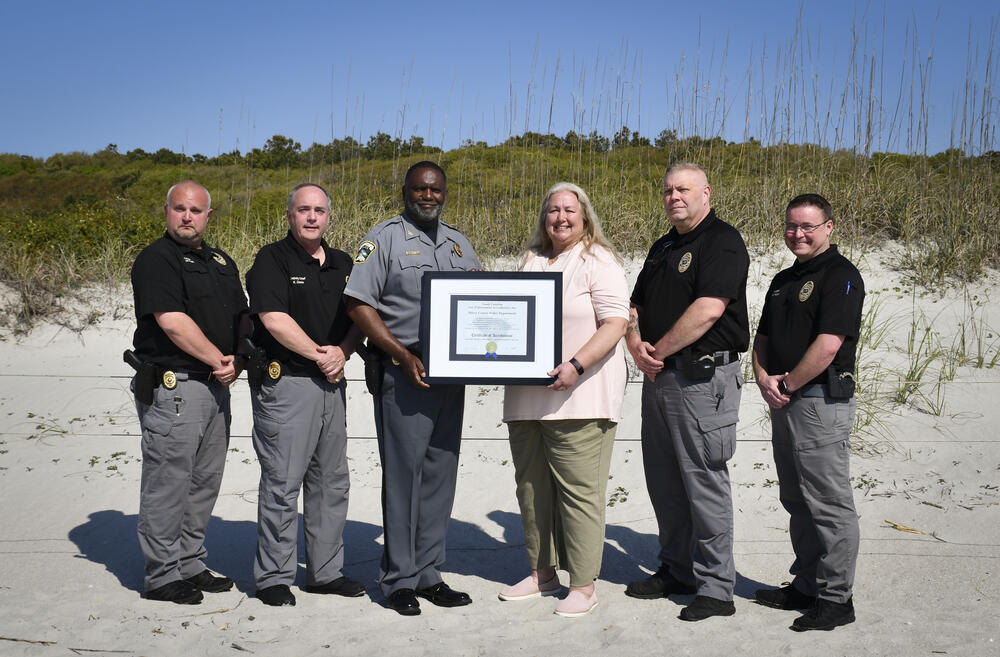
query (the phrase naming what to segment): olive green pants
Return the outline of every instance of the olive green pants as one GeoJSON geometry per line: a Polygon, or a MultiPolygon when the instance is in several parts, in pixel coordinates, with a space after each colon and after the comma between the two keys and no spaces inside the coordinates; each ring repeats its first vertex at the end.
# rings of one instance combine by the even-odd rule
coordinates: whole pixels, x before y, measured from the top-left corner
{"type": "Polygon", "coordinates": [[[570,586],[586,586],[596,579],[600,571],[604,543],[606,494],[616,423],[606,420],[530,420],[508,422],[512,458],[515,468],[516,493],[520,507],[528,557],[532,569],[555,567],[570,572],[570,586]]]}

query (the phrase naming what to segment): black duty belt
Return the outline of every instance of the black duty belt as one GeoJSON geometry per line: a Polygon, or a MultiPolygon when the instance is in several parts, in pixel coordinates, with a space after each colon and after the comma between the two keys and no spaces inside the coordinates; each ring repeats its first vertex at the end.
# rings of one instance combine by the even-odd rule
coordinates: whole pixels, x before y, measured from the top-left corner
{"type": "MultiPolygon", "coordinates": [[[[739,352],[735,351],[717,351],[712,354],[714,362],[716,366],[721,366],[739,361],[739,352]]],[[[670,356],[664,360],[664,369],[668,370],[683,369],[689,358],[693,358],[697,360],[702,357],[670,356]]]]}
{"type": "Polygon", "coordinates": [[[177,382],[186,380],[207,382],[212,380],[213,376],[212,372],[195,372],[177,371],[162,367],[157,373],[156,383],[168,389],[172,389],[176,387],[177,382]]]}

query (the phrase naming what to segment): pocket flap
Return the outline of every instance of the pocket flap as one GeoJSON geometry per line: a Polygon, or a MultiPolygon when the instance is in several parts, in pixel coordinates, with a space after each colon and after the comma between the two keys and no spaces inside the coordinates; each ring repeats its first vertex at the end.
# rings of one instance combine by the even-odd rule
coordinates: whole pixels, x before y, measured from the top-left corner
{"type": "Polygon", "coordinates": [[[703,432],[710,432],[725,427],[735,425],[738,420],[738,409],[722,411],[705,416],[697,418],[699,429],[703,432]]]}

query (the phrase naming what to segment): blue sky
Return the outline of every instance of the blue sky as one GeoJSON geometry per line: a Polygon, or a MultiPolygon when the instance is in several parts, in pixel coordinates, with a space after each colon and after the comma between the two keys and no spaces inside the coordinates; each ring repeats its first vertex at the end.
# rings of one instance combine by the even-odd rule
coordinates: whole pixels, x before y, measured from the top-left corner
{"type": "Polygon", "coordinates": [[[663,129],[731,140],[818,142],[832,147],[923,152],[934,153],[956,144],[971,151],[1000,150],[997,128],[980,117],[1000,124],[1000,53],[989,50],[997,32],[1000,3],[991,1],[769,2],[706,1],[691,4],[613,0],[569,2],[287,2],[194,2],[5,0],[0,9],[0,151],[45,157],[57,152],[96,151],[114,142],[120,150],[161,148],[208,155],[262,146],[272,134],[283,134],[307,145],[349,135],[363,142],[377,130],[451,149],[469,138],[494,143],[524,131],[613,133],[623,124],[653,139],[663,129]]]}

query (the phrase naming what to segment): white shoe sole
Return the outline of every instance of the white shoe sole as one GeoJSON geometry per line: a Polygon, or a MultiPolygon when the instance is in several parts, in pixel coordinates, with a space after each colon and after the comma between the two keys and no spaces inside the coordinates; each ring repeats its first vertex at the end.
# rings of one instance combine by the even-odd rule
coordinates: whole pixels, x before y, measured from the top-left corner
{"type": "Polygon", "coordinates": [[[585,610],[577,611],[562,611],[558,609],[554,610],[554,614],[564,617],[571,618],[580,617],[589,614],[600,602],[595,600],[591,606],[585,610]]]}

